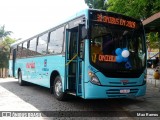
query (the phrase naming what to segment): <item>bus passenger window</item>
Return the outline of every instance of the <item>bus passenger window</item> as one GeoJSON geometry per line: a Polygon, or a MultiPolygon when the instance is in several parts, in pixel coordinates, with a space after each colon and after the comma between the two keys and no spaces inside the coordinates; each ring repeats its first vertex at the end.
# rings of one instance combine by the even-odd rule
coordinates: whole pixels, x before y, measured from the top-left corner
{"type": "Polygon", "coordinates": [[[37,48],[37,52],[40,54],[46,54],[47,50],[48,34],[48,33],[45,34],[39,37],[38,42],[37,48]]]}
{"type": "Polygon", "coordinates": [[[36,49],[37,39],[38,38],[35,38],[31,40],[30,39],[28,51],[28,56],[33,56],[37,55],[36,49]]]}
{"type": "Polygon", "coordinates": [[[58,54],[62,52],[63,43],[63,39],[64,27],[61,27],[55,30],[50,33],[50,39],[48,45],[48,54],[58,54]]]}
{"type": "Polygon", "coordinates": [[[22,44],[19,44],[17,47],[17,51],[16,53],[17,55],[16,54],[17,58],[21,58],[22,56],[22,44]]]}
{"type": "Polygon", "coordinates": [[[28,55],[28,50],[27,46],[28,42],[24,42],[23,44],[22,57],[27,57],[28,55]]]}

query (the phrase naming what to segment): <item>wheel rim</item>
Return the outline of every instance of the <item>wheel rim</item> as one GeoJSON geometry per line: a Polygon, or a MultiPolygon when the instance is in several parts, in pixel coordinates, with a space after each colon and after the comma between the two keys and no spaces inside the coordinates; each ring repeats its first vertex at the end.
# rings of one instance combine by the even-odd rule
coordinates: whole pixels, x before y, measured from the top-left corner
{"type": "Polygon", "coordinates": [[[57,96],[60,96],[62,92],[62,86],[61,81],[57,81],[55,85],[55,92],[57,96]]]}

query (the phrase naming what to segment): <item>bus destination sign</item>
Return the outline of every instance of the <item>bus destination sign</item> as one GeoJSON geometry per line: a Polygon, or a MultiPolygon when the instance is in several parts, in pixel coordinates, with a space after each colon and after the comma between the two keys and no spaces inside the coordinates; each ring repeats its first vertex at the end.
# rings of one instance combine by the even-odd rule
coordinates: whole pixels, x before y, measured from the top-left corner
{"type": "Polygon", "coordinates": [[[100,22],[112,24],[117,25],[123,26],[131,28],[136,28],[136,22],[133,21],[120,18],[112,17],[113,16],[104,15],[99,13],[97,14],[96,15],[96,19],[95,17],[96,20],[94,21],[100,22]]]}

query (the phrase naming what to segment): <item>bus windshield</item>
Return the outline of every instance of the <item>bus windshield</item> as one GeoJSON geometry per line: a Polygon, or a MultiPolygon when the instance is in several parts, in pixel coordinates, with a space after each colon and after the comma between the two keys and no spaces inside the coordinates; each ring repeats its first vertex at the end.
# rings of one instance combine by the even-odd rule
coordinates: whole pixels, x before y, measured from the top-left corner
{"type": "MultiPolygon", "coordinates": [[[[113,75],[108,73],[118,73],[117,76],[119,78],[118,74],[123,76],[124,77],[130,77],[126,75],[128,74],[127,73],[135,72],[136,73],[140,73],[144,70],[146,62],[145,42],[144,37],[143,27],[139,25],[136,29],[120,26],[104,24],[100,24],[95,22],[92,22],[91,26],[90,39],[90,58],[91,64],[103,73],[107,74],[107,72],[110,77],[113,75]]],[[[135,73],[134,75],[137,77],[135,73]]]]}

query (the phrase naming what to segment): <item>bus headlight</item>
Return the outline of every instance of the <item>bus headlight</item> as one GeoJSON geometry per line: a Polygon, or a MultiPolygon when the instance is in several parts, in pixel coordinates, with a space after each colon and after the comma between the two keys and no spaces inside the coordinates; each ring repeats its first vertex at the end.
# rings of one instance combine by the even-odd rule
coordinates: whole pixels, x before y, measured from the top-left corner
{"type": "Polygon", "coordinates": [[[101,85],[101,84],[97,76],[90,71],[89,70],[88,74],[90,77],[90,82],[97,85],[101,85]]]}
{"type": "Polygon", "coordinates": [[[90,82],[97,85],[101,85],[101,84],[98,78],[94,75],[92,76],[90,81],[92,81],[90,82]]]}
{"type": "Polygon", "coordinates": [[[96,76],[92,76],[91,79],[91,83],[98,85],[101,85],[97,77],[96,76]]]}

